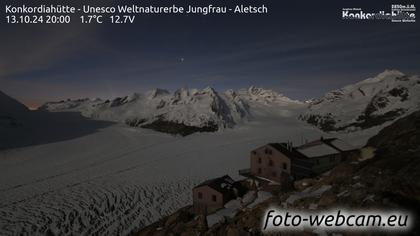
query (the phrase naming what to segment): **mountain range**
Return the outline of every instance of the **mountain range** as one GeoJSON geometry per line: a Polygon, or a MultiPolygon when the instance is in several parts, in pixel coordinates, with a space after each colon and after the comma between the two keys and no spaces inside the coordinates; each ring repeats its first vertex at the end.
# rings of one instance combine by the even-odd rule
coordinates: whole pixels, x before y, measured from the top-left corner
{"type": "Polygon", "coordinates": [[[87,99],[69,100],[57,102],[49,102],[40,107],[40,110],[51,111],[76,111],[81,112],[84,116],[92,118],[119,122],[123,122],[130,126],[148,128],[169,133],[185,135],[200,131],[215,131],[227,128],[231,128],[240,123],[250,120],[254,115],[269,112],[269,108],[274,107],[278,109],[282,107],[302,107],[303,103],[288,98],[283,95],[271,90],[267,90],[260,88],[252,87],[235,91],[230,90],[220,93],[210,87],[202,89],[191,89],[183,88],[176,90],[173,94],[163,89],[154,89],[143,94],[135,93],[129,96],[122,97],[118,97],[112,100],[92,99],[87,99]]]}
{"type": "MultiPolygon", "coordinates": [[[[260,116],[290,116],[295,115],[301,120],[317,127],[326,132],[337,131],[351,132],[385,124],[420,109],[420,77],[416,75],[406,75],[396,70],[386,70],[378,75],[327,93],[323,97],[303,102],[291,99],[277,92],[252,86],[248,89],[228,90],[221,93],[210,87],[202,89],[195,89],[181,88],[172,93],[164,89],[156,89],[141,93],[135,93],[131,95],[107,100],[86,98],[73,100],[70,99],[56,102],[48,102],[41,106],[38,110],[52,112],[80,112],[83,116],[95,119],[124,123],[130,126],[148,128],[163,132],[174,134],[188,135],[197,132],[212,132],[228,128],[232,128],[236,125],[253,120],[260,116]]],[[[23,105],[4,94],[0,92],[0,103],[2,110],[0,114],[1,124],[15,124],[17,114],[28,111],[23,105]]]]}
{"type": "Polygon", "coordinates": [[[420,78],[418,75],[408,76],[396,70],[387,70],[374,77],[369,78],[352,85],[349,85],[337,90],[332,91],[326,94],[320,99],[316,99],[310,102],[307,109],[299,118],[326,131],[354,131],[378,126],[406,115],[420,109],[420,78]]]}

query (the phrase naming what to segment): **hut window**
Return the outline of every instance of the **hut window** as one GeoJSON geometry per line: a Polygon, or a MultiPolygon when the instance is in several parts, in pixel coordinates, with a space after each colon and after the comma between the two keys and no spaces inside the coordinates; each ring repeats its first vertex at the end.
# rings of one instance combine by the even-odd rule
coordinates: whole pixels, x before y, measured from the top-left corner
{"type": "Polygon", "coordinates": [[[262,172],[261,168],[258,168],[258,174],[261,174],[262,172]]]}
{"type": "Polygon", "coordinates": [[[215,202],[217,201],[217,196],[216,195],[212,195],[212,201],[215,202]]]}
{"type": "Polygon", "coordinates": [[[273,166],[274,164],[272,160],[269,160],[269,166],[273,166]]]}
{"type": "Polygon", "coordinates": [[[272,154],[272,150],[271,150],[267,148],[265,150],[265,154],[267,154],[271,155],[272,154]]]}
{"type": "Polygon", "coordinates": [[[258,163],[261,164],[262,162],[262,160],[260,156],[258,159],[258,163]]]}
{"type": "Polygon", "coordinates": [[[287,170],[287,163],[283,163],[283,169],[286,170],[287,170]]]}
{"type": "Polygon", "coordinates": [[[198,192],[198,198],[201,199],[203,198],[203,196],[202,192],[198,192]]]}

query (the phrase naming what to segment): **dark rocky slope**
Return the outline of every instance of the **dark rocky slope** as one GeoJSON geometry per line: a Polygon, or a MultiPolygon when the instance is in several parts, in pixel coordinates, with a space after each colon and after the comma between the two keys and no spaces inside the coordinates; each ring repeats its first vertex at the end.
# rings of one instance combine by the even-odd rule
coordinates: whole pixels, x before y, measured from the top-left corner
{"type": "Polygon", "coordinates": [[[16,100],[0,91],[0,127],[16,127],[21,125],[21,120],[29,111],[25,106],[16,100]]]}

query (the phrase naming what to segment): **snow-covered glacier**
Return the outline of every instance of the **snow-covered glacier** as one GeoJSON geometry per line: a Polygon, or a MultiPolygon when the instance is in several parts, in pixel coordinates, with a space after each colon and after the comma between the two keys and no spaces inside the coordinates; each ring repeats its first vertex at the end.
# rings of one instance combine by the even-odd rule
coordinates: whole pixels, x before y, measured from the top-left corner
{"type": "Polygon", "coordinates": [[[286,98],[272,91],[253,87],[237,91],[229,90],[219,96],[210,88],[202,90],[179,90],[172,94],[160,89],[108,101],[99,99],[84,99],[50,103],[48,109],[65,112],[36,111],[25,115],[24,125],[15,127],[0,127],[3,141],[16,144],[26,139],[27,144],[0,150],[0,235],[43,235],[47,234],[64,235],[126,235],[169,214],[182,207],[191,203],[191,190],[194,185],[206,179],[227,174],[238,177],[238,170],[249,166],[249,150],[268,142],[291,140],[297,143],[304,133],[308,139],[319,137],[322,133],[316,129],[296,119],[296,115],[304,109],[304,105],[286,98]],[[196,122],[196,116],[203,112],[206,116],[228,123],[232,119],[235,123],[234,128],[227,128],[220,132],[210,132],[196,133],[183,137],[126,125],[125,120],[130,117],[151,118],[161,109],[165,110],[166,117],[174,117],[180,121],[196,122]],[[156,108],[162,101],[166,102],[162,108],[156,108]],[[82,118],[79,113],[91,118],[82,118]],[[212,103],[215,109],[211,110],[212,103]]]}
{"type": "MultiPolygon", "coordinates": [[[[386,71],[377,76],[329,93],[325,97],[304,103],[290,99],[274,91],[253,87],[237,90],[230,90],[220,93],[211,88],[197,89],[180,89],[170,93],[162,88],[113,99],[80,99],[46,103],[39,112],[28,111],[20,104],[5,95],[0,97],[0,104],[8,104],[0,112],[19,121],[19,125],[0,125],[0,153],[0,235],[125,235],[135,231],[191,203],[191,188],[203,180],[227,174],[238,178],[238,169],[249,168],[249,151],[268,142],[288,141],[298,144],[330,134],[318,129],[331,122],[332,131],[345,127],[344,131],[353,129],[358,132],[338,132],[333,135],[359,147],[378,130],[358,130],[370,119],[383,115],[403,111],[397,117],[407,114],[419,108],[419,76],[408,76],[396,71],[386,71]],[[213,123],[219,132],[194,132],[187,136],[171,135],[148,126],[158,121],[200,128],[213,123]]],[[[382,126],[393,121],[388,119],[382,126]]]]}

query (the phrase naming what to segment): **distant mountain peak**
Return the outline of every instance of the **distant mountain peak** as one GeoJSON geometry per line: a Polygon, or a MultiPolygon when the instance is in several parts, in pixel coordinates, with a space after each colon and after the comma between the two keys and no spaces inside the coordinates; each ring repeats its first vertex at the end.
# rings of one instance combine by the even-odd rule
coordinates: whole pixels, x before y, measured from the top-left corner
{"type": "Polygon", "coordinates": [[[217,93],[215,89],[213,87],[209,86],[208,86],[204,88],[203,91],[213,93],[217,93]]]}
{"type": "Polygon", "coordinates": [[[185,97],[188,97],[190,94],[190,89],[186,87],[181,87],[183,88],[180,88],[176,90],[175,89],[174,96],[177,97],[181,98],[185,97]]]}
{"type": "Polygon", "coordinates": [[[146,93],[147,98],[151,99],[155,98],[159,96],[166,95],[170,94],[168,90],[163,89],[159,88],[154,88],[156,89],[153,89],[147,92],[146,93]]]}
{"type": "Polygon", "coordinates": [[[28,111],[28,108],[24,105],[15,99],[0,91],[0,113],[9,114],[18,113],[28,111]]]}
{"type": "Polygon", "coordinates": [[[420,108],[420,77],[416,75],[409,76],[397,70],[385,70],[385,71],[373,77],[366,79],[354,84],[346,86],[340,89],[329,92],[322,97],[311,102],[308,110],[305,114],[301,115],[301,119],[305,120],[309,123],[316,125],[325,131],[352,130],[364,129],[382,125],[395,119],[410,113],[420,108]]]}
{"type": "Polygon", "coordinates": [[[405,74],[398,70],[394,69],[387,69],[377,75],[376,77],[383,78],[385,78],[391,76],[395,77],[404,76],[405,74]]]}
{"type": "MultiPolygon", "coordinates": [[[[24,105],[13,98],[0,91],[0,128],[3,127],[15,127],[20,125],[21,123],[21,119],[22,119],[30,112],[28,108],[24,105]]],[[[1,143],[0,146],[2,146],[1,143]]]]}
{"type": "Polygon", "coordinates": [[[265,89],[261,87],[256,87],[258,86],[251,85],[248,89],[249,92],[252,93],[257,94],[265,92],[272,92],[272,90],[265,89]]]}
{"type": "Polygon", "coordinates": [[[375,76],[364,80],[360,82],[359,83],[359,84],[370,83],[375,83],[380,82],[387,79],[392,79],[400,77],[405,76],[405,74],[398,70],[392,69],[386,69],[386,70],[380,73],[375,76]]]}
{"type": "Polygon", "coordinates": [[[254,86],[250,86],[248,89],[249,94],[252,95],[263,97],[270,97],[283,96],[283,95],[276,92],[272,90],[254,86]]]}

